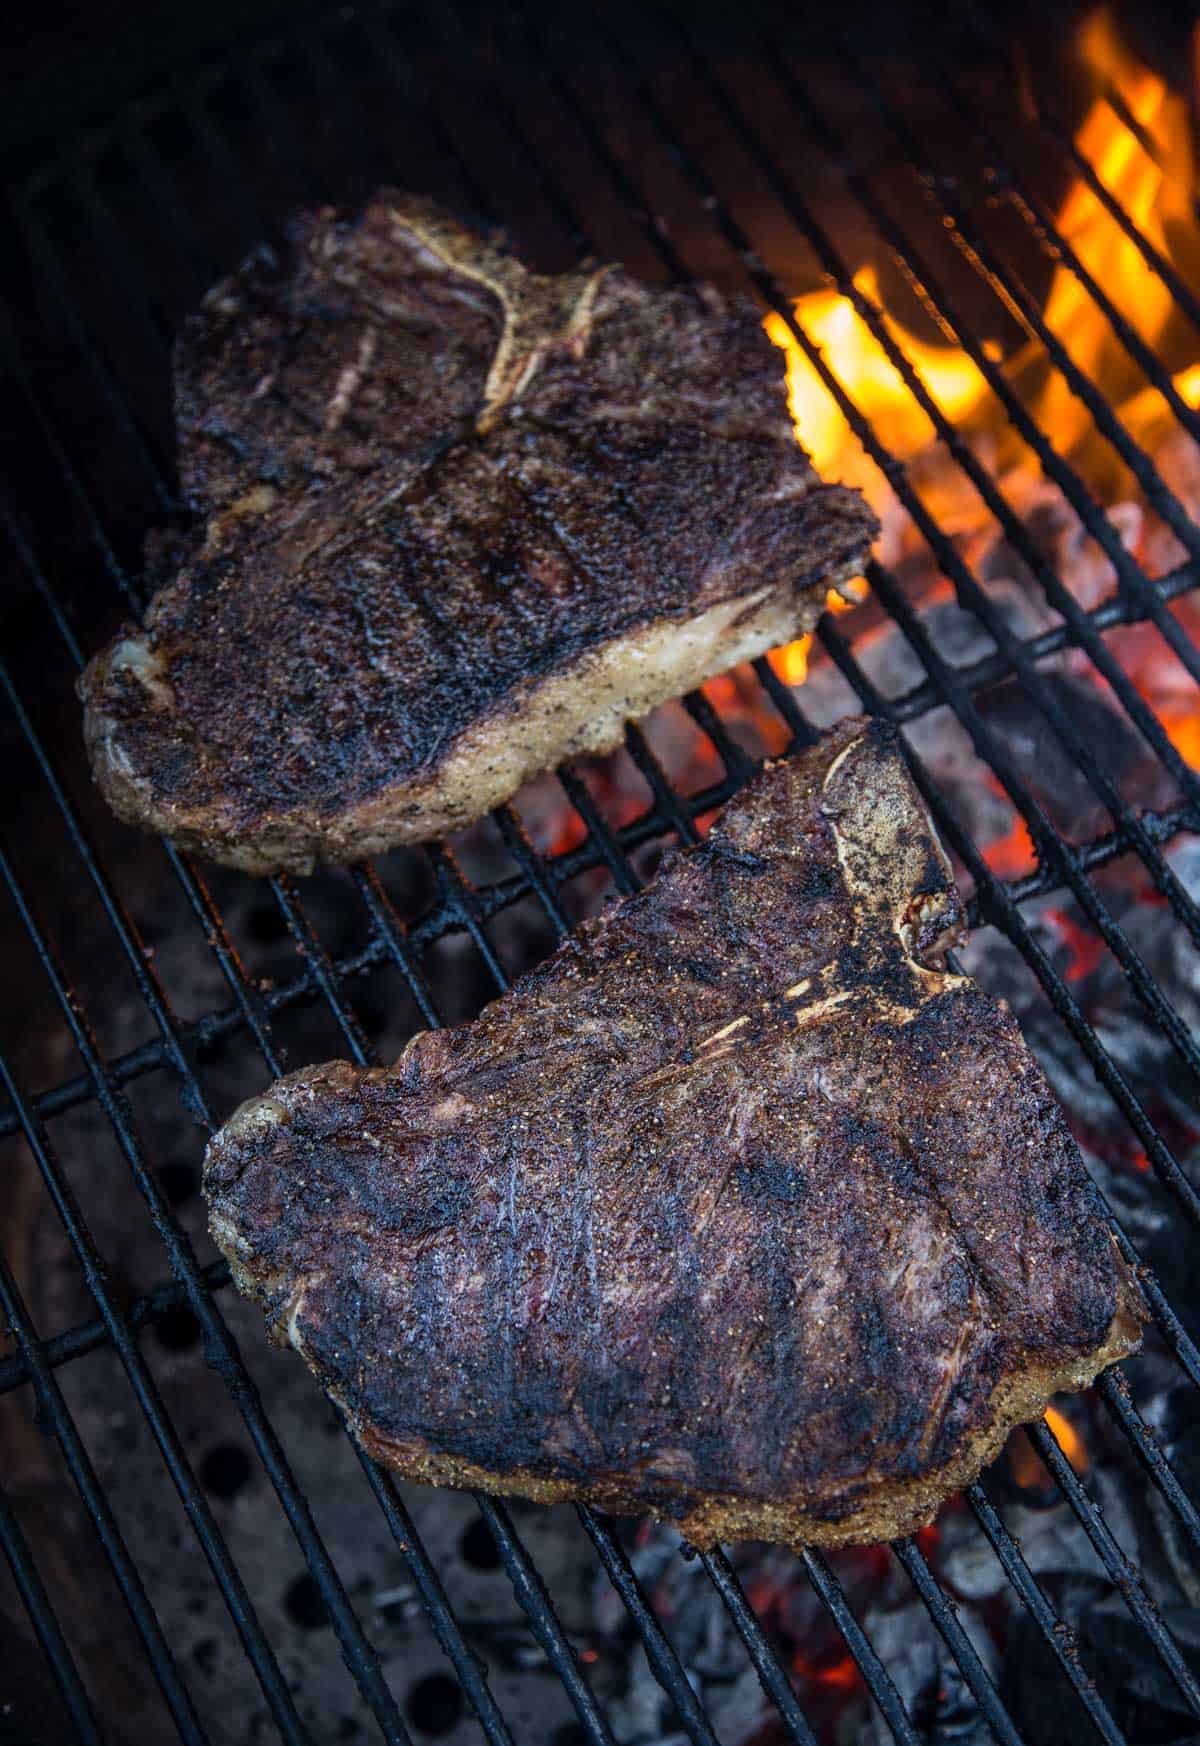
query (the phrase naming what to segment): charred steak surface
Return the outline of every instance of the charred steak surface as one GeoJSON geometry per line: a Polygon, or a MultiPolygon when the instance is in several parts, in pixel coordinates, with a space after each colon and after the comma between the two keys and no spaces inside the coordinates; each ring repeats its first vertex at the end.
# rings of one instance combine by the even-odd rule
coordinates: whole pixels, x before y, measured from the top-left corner
{"type": "Polygon", "coordinates": [[[368,1072],[337,1062],[295,1074],[237,1112],[211,1145],[205,1171],[212,1230],[242,1288],[260,1297],[276,1338],[291,1341],[342,1406],[369,1452],[409,1477],[670,1516],[698,1544],[720,1536],[840,1543],[910,1531],[997,1451],[1008,1430],[1137,1345],[1141,1298],[1116,1250],[1062,1114],[1008,1011],[943,965],[964,918],[949,869],[893,740],[853,721],[801,758],[767,767],[699,847],[666,860],[652,888],[611,908],[467,1026],[418,1035],[391,1069],[368,1072]]]}
{"type": "Polygon", "coordinates": [[[876,523],[856,492],[821,483],[797,444],[788,418],[782,361],[751,304],[704,286],[654,291],[608,265],[544,278],[418,199],[381,195],[354,224],[324,210],[295,225],[287,269],[261,255],[210,293],[179,346],[177,400],[182,488],[200,523],[174,577],[155,595],[142,628],[128,627],[89,667],[81,682],[87,739],[97,779],[117,814],[226,862],[258,872],[345,860],[464,825],[566,755],[614,746],[627,718],[812,625],[831,586],[858,571],[876,523]]]}

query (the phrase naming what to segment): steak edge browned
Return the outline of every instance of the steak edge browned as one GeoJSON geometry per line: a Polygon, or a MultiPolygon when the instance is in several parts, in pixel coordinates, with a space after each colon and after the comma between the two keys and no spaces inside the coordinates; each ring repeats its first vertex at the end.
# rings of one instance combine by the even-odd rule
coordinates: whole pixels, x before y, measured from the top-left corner
{"type": "Polygon", "coordinates": [[[667,858],[652,888],[614,905],[467,1026],[418,1035],[386,1071],[333,1063],[292,1075],[235,1114],[208,1149],[205,1184],[213,1233],[242,1288],[261,1300],[276,1339],[290,1340],[345,1411],[367,1450],[410,1478],[669,1517],[699,1545],[723,1536],[837,1544],[911,1532],[998,1450],[1010,1429],[1136,1346],[1142,1307],[1060,1110],[1008,1011],[943,964],[964,923],[959,895],[893,739],[855,720],[800,758],[770,766],[734,801],[702,847],[667,858]]]}
{"type": "Polygon", "coordinates": [[[282,272],[262,254],[210,293],[179,347],[177,394],[182,488],[200,523],[139,629],[127,627],[82,676],[86,737],[97,780],[116,813],[218,860],[257,872],[347,860],[463,826],[568,755],[617,745],[627,719],[810,627],[833,587],[859,571],[876,523],[857,492],[821,483],[795,441],[787,412],[783,364],[752,305],[703,286],[654,291],[612,266],[543,278],[420,200],[381,194],[355,224],[324,210],[293,227],[293,262],[282,272]]]}

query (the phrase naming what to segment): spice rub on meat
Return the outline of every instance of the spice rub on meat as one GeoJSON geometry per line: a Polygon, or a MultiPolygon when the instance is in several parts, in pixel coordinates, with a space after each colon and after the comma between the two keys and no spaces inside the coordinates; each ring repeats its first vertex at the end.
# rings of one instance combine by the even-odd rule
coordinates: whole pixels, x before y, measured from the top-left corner
{"type": "Polygon", "coordinates": [[[722,1536],[839,1544],[910,1532],[998,1451],[1008,1431],[1137,1346],[1141,1306],[1060,1110],[1008,1011],[944,965],[964,918],[948,866],[892,738],[853,720],[801,757],[766,767],[698,848],[669,857],[647,891],[615,904],[469,1025],[418,1035],[391,1069],[366,1072],[338,1062],[296,1073],[240,1109],[212,1142],[205,1166],[211,1228],[241,1287],[261,1300],[276,1339],[290,1340],[343,1408],[368,1451],[409,1478],[668,1517],[700,1545],[722,1536]]]}
{"type": "Polygon", "coordinates": [[[858,573],[877,524],[857,492],[821,482],[793,437],[782,362],[753,305],[704,285],[652,290],[611,265],[543,278],[422,200],[381,193],[355,223],[323,210],[296,223],[286,266],[262,252],[210,293],[183,335],[176,373],[181,480],[198,528],[139,628],[128,626],[82,676],[86,736],[97,781],[117,814],[231,866],[262,872],[346,861],[463,826],[569,755],[617,745],[626,720],[813,625],[830,588],[858,573]]]}

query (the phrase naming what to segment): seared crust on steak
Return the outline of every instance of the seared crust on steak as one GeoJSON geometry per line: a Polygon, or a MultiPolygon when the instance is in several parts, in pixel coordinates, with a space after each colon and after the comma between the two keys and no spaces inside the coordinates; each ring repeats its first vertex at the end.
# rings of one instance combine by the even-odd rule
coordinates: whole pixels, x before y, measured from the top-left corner
{"type": "Polygon", "coordinates": [[[469,1025],[416,1036],[392,1069],[366,1072],[338,1062],[296,1073],[238,1111],[209,1147],[205,1184],[213,1233],[242,1288],[261,1299],[275,1338],[291,1342],[341,1404],[367,1450],[411,1478],[668,1517],[699,1545],[723,1536],[837,1544],[910,1532],[997,1452],[1009,1430],[1137,1346],[1142,1307],[1060,1110],[1007,1009],[943,966],[964,919],[949,868],[891,736],[854,720],[802,757],[770,766],[732,803],[703,846],[667,859],[652,888],[614,905],[469,1025]]]}
{"type": "Polygon", "coordinates": [[[129,626],[84,672],[85,732],[96,777],[116,813],[222,862],[258,872],[348,860],[466,825],[563,757],[619,744],[625,720],[810,627],[834,588],[859,571],[876,522],[857,492],[821,483],[793,437],[781,361],[752,305],[704,286],[651,290],[613,266],[542,278],[421,200],[383,194],[351,225],[327,209],[298,222],[287,268],[261,253],[210,293],[179,347],[177,397],[183,491],[201,521],[176,577],[155,595],[142,628],[129,626]]]}

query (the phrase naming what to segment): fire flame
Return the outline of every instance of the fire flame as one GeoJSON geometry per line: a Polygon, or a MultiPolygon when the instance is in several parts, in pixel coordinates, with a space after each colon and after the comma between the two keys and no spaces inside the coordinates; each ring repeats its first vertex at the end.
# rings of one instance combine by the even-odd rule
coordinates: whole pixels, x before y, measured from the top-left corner
{"type": "Polygon", "coordinates": [[[1087,1450],[1082,1437],[1068,1418],[1054,1406],[1048,1406],[1044,1414],[1044,1420],[1068,1460],[1077,1473],[1082,1474],[1086,1472],[1090,1464],[1087,1450]]]}
{"type": "MultiPolygon", "coordinates": [[[[882,440],[903,458],[910,458],[933,443],[935,430],[849,296],[825,288],[800,298],[794,308],[798,324],[816,345],[851,398],[869,415],[882,440]]],[[[817,370],[780,314],[772,311],[765,320],[767,335],[786,352],[789,407],[798,436],[820,472],[837,474],[859,484],[878,509],[886,488],[879,476],[867,468],[849,424],[817,370]]],[[[957,348],[928,345],[883,310],[885,324],[937,404],[950,421],[963,420],[987,392],[987,383],[969,357],[957,348]]],[[[868,263],[854,275],[855,289],[878,307],[882,302],[877,270],[868,263]]]]}
{"type": "MultiPolygon", "coordinates": [[[[1079,37],[1083,62],[1098,80],[1108,80],[1119,92],[1130,111],[1158,146],[1161,163],[1156,163],[1101,96],[1096,96],[1076,135],[1077,148],[1142,233],[1167,259],[1173,259],[1172,236],[1196,232],[1189,194],[1194,185],[1194,165],[1186,105],[1157,74],[1140,65],[1123,49],[1108,5],[1086,18],[1079,37]]],[[[1163,334],[1174,308],[1171,292],[1146,263],[1133,241],[1119,228],[1096,195],[1081,178],[1070,190],[1057,215],[1057,225],[1094,277],[1111,293],[1140,336],[1152,346],[1163,334]]],[[[1102,382],[1112,338],[1105,319],[1068,267],[1056,268],[1044,312],[1047,324],[1066,346],[1075,363],[1102,382]]],[[[1064,446],[1073,446],[1086,429],[1089,414],[1057,375],[1048,382],[1036,413],[1064,446]]],[[[1147,390],[1125,405],[1123,416],[1133,433],[1151,417],[1167,413],[1156,390],[1147,390]]],[[[1177,388],[1191,406],[1200,384],[1200,372],[1192,365],[1175,378],[1177,388]]]]}
{"type": "MultiPolygon", "coordinates": [[[[784,683],[793,686],[801,684],[807,675],[810,653],[814,638],[813,633],[807,633],[800,638],[781,648],[772,651],[769,657],[772,668],[784,683]]],[[[834,614],[846,613],[862,599],[865,593],[865,584],[860,581],[843,584],[840,589],[828,589],[826,596],[826,610],[834,614]]]]}
{"type": "MultiPolygon", "coordinates": [[[[1075,134],[1075,148],[1116,204],[1186,284],[1200,284],[1200,225],[1193,202],[1196,166],[1187,102],[1123,46],[1109,6],[1101,4],[1081,24],[1077,50],[1095,91],[1075,134]],[[1151,144],[1148,150],[1108,100],[1115,90],[1151,144]]],[[[995,545],[995,524],[965,479],[937,451],[935,430],[850,296],[827,286],[800,297],[793,306],[795,323],[891,452],[910,465],[909,481],[974,563],[995,545]]],[[[1121,344],[1110,321],[1062,260],[1052,273],[1042,318],[1073,361],[1112,403],[1130,435],[1150,454],[1173,490],[1200,520],[1200,460],[1160,391],[1147,382],[1121,344]]],[[[1080,173],[1058,204],[1054,221],[1078,258],[1136,333],[1163,360],[1181,400],[1200,412],[1198,341],[1166,285],[1080,173]]],[[[930,343],[888,310],[878,269],[867,262],[853,276],[854,291],[877,308],[884,325],[947,420],[979,446],[1018,516],[1061,501],[973,361],[955,345],[930,343]]],[[[1187,555],[1091,426],[1091,415],[1048,359],[1039,341],[1033,340],[1005,360],[987,348],[1058,453],[1067,455],[1107,506],[1124,542],[1149,575],[1161,574],[1187,555]]],[[[883,561],[893,564],[916,548],[916,533],[885,478],[863,449],[817,368],[780,312],[765,317],[766,333],[785,353],[789,404],[797,435],[822,475],[860,486],[881,518],[883,561]]],[[[1200,770],[1200,711],[1195,686],[1152,629],[1136,625],[1111,637],[1134,683],[1154,709],[1184,762],[1200,770]]],[[[1089,609],[1113,586],[1108,562],[1079,535],[1075,550],[1088,549],[1064,578],[1089,609]]],[[[989,863],[1005,877],[1030,870],[1035,858],[1023,823],[986,850],[989,863]]],[[[804,637],[771,655],[773,669],[787,684],[800,684],[808,674],[813,638],[804,637]]],[[[1200,631],[1200,606],[1185,597],[1172,610],[1200,631]]],[[[1094,671],[1081,659],[1078,670],[1095,680],[1094,671]]]]}
{"type": "MultiPolygon", "coordinates": [[[[1102,5],[1085,20],[1078,40],[1083,63],[1096,79],[1112,83],[1160,150],[1157,163],[1099,94],[1075,134],[1076,147],[1147,240],[1179,268],[1181,253],[1200,264],[1200,230],[1190,203],[1195,174],[1187,105],[1158,75],[1139,65],[1121,44],[1109,8],[1102,5]]],[[[828,287],[802,296],[793,307],[797,323],[892,451],[907,461],[934,442],[933,428],[850,297],[828,287]]],[[[1086,267],[1149,346],[1159,341],[1175,309],[1171,293],[1081,176],[1060,203],[1055,223],[1086,267]]],[[[797,434],[820,471],[860,485],[878,510],[886,504],[888,487],[864,456],[837,402],[781,315],[774,311],[765,318],[766,333],[786,354],[789,404],[797,434]]],[[[961,425],[983,407],[991,391],[974,362],[959,347],[931,345],[903,326],[883,303],[877,269],[866,263],[853,277],[856,291],[880,308],[886,327],[949,422],[961,425]]],[[[1066,265],[1055,268],[1043,317],[1078,365],[1100,383],[1113,379],[1120,349],[1107,320],[1066,265]]],[[[1033,411],[1062,451],[1076,446],[1091,416],[1056,373],[1047,380],[1033,411]]],[[[1169,411],[1156,389],[1144,387],[1120,407],[1132,434],[1169,411]]],[[[1194,409],[1200,408],[1200,363],[1189,362],[1172,378],[1181,397],[1194,409]]],[[[1014,377],[1027,361],[1024,355],[1008,361],[1014,377]]]]}
{"type": "MultiPolygon", "coordinates": [[[[1024,1491],[1049,1493],[1054,1487],[1050,1475],[1025,1432],[1017,1432],[1008,1444],[1008,1459],[1013,1478],[1024,1491]]],[[[1053,1406],[1048,1406],[1043,1416],[1045,1423],[1075,1472],[1082,1476],[1088,1471],[1091,1461],[1083,1437],[1066,1415],[1053,1406]]]]}

